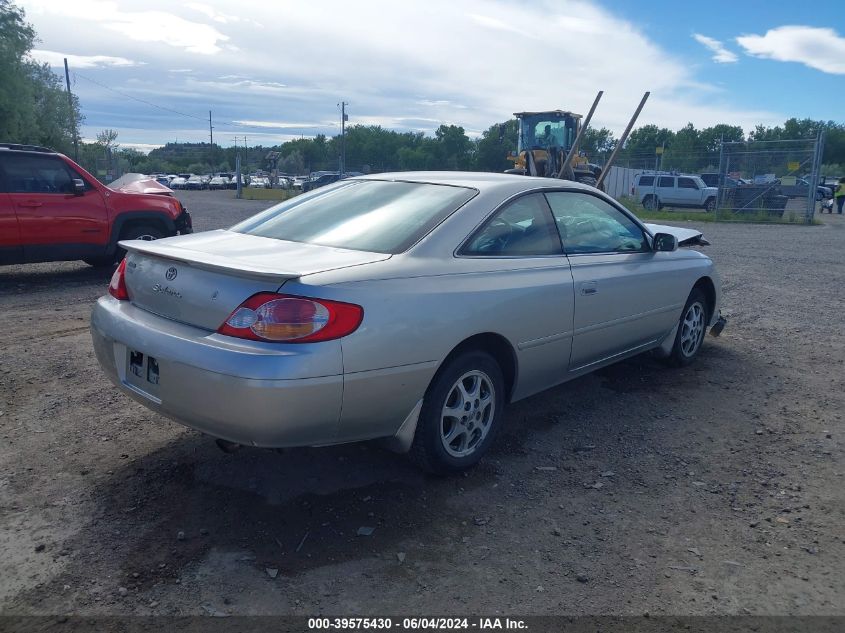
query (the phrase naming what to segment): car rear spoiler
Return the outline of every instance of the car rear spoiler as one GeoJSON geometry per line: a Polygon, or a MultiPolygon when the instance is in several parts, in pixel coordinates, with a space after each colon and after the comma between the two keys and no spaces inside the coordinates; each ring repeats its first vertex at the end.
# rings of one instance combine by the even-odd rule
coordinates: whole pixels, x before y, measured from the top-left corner
{"type": "Polygon", "coordinates": [[[299,272],[279,270],[241,261],[234,262],[230,257],[223,257],[200,251],[187,249],[183,246],[175,247],[158,241],[134,240],[125,240],[118,243],[120,247],[130,252],[135,252],[185,263],[198,268],[215,271],[222,271],[230,275],[249,278],[257,278],[277,280],[281,282],[301,277],[303,273],[299,272]]]}
{"type": "Polygon", "coordinates": [[[667,233],[675,236],[678,241],[678,247],[704,246],[710,245],[710,242],[704,238],[702,233],[696,229],[692,229],[653,224],[647,224],[644,226],[648,229],[652,236],[658,233],[667,233]]]}

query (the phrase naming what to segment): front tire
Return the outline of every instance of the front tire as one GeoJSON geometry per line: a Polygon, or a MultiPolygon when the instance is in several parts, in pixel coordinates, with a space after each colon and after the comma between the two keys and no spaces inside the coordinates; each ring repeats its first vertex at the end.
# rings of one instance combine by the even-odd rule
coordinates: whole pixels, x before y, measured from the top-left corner
{"type": "Polygon", "coordinates": [[[706,212],[712,212],[715,210],[716,206],[716,202],[715,198],[710,197],[712,198],[708,198],[705,202],[704,208],[706,212]]]}
{"type": "MultiPolygon", "coordinates": [[[[120,240],[138,240],[151,241],[162,238],[166,235],[156,226],[147,224],[131,225],[121,232],[120,240]]],[[[115,261],[120,261],[125,257],[126,251],[118,246],[115,252],[115,261]]]]}
{"type": "Polygon", "coordinates": [[[426,392],[410,454],[411,458],[425,471],[441,475],[463,471],[477,464],[492,444],[499,428],[504,406],[504,381],[501,369],[492,356],[480,351],[470,351],[457,356],[439,370],[426,392]]]}
{"type": "Polygon", "coordinates": [[[707,300],[703,292],[699,288],[694,288],[689,296],[681,314],[672,350],[667,360],[670,365],[681,367],[689,365],[698,356],[706,332],[709,312],[707,300]]]}

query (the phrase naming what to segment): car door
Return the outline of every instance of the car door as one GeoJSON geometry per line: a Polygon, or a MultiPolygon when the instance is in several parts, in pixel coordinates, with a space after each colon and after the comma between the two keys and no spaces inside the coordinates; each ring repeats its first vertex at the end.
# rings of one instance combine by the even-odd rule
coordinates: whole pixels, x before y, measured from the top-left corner
{"type": "Polygon", "coordinates": [[[72,180],[82,176],[74,171],[58,156],[24,154],[0,157],[7,178],[8,192],[17,215],[25,260],[30,261],[79,258],[98,255],[106,247],[109,237],[109,221],[107,208],[101,193],[87,182],[81,194],[74,193],[72,180]]]}
{"type": "Polygon", "coordinates": [[[675,176],[659,176],[657,184],[657,194],[659,199],[662,204],[667,205],[677,204],[679,201],[677,197],[676,180],[675,176]]]}
{"type": "Polygon", "coordinates": [[[584,371],[601,362],[647,346],[665,335],[672,327],[677,310],[672,293],[664,291],[670,260],[664,256],[672,253],[653,253],[644,229],[623,211],[601,197],[585,191],[559,191],[546,194],[570,263],[574,284],[574,316],[573,337],[569,372],[584,371]]]}
{"type": "Polygon", "coordinates": [[[13,202],[7,192],[5,175],[0,164],[0,264],[8,264],[20,262],[22,258],[22,252],[18,222],[13,202]]]}
{"type": "Polygon", "coordinates": [[[520,196],[502,206],[470,237],[457,253],[461,259],[474,258],[471,269],[485,277],[480,282],[496,289],[501,298],[497,314],[500,324],[497,330],[515,343],[519,367],[518,385],[513,397],[520,398],[562,382],[566,378],[571,348],[574,301],[573,283],[568,259],[564,254],[547,201],[542,193],[536,192],[520,196]]]}
{"type": "Polygon", "coordinates": [[[679,176],[677,179],[677,191],[676,196],[677,200],[676,204],[687,206],[698,206],[701,202],[701,193],[697,183],[693,178],[679,176]]]}

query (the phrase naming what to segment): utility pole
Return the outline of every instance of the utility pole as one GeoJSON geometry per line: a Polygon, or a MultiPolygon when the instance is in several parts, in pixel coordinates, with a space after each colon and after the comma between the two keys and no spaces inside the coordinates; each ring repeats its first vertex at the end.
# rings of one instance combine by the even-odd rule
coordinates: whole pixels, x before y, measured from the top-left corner
{"type": "Polygon", "coordinates": [[[210,145],[210,162],[213,163],[215,162],[215,157],[213,137],[212,115],[212,111],[209,109],[209,123],[210,145]]]}
{"type": "Polygon", "coordinates": [[[246,167],[246,171],[249,172],[248,152],[247,137],[248,136],[244,135],[244,162],[246,167]]]}
{"type": "Polygon", "coordinates": [[[67,58],[64,58],[64,65],[68,98],[69,106],[69,114],[71,122],[74,146],[74,160],[78,163],[79,159],[78,136],[74,114],[72,93],[71,92],[69,78],[69,72],[67,58]]]}
{"type": "Polygon", "coordinates": [[[346,167],[345,162],[345,124],[348,120],[348,116],[345,111],[345,106],[349,104],[342,100],[340,105],[341,109],[341,154],[340,158],[339,171],[342,177],[345,172],[346,167]]]}

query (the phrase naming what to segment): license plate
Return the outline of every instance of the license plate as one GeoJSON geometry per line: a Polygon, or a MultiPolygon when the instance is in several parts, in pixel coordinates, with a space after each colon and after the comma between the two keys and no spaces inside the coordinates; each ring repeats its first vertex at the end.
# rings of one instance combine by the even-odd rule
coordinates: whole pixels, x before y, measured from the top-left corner
{"type": "Polygon", "coordinates": [[[160,382],[160,373],[159,364],[156,358],[135,350],[129,349],[127,356],[127,362],[126,383],[132,387],[156,398],[158,397],[158,390],[160,382]]]}

